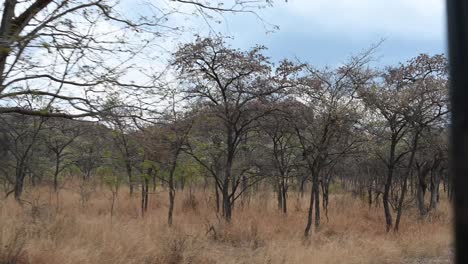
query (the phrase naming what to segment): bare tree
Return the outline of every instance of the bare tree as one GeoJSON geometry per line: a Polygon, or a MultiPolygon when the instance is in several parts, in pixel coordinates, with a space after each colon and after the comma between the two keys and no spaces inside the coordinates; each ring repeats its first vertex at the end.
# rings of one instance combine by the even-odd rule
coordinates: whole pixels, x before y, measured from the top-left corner
{"type": "MultiPolygon", "coordinates": [[[[149,166],[148,174],[152,174],[168,184],[169,194],[168,226],[171,226],[173,222],[173,213],[175,202],[176,189],[175,182],[175,175],[178,164],[179,158],[187,144],[188,136],[192,126],[192,120],[187,116],[183,116],[175,111],[175,106],[172,111],[164,117],[161,124],[149,126],[141,129],[140,135],[145,151],[145,158],[157,164],[167,172],[168,178],[156,175],[156,168],[149,166]]],[[[142,198],[142,208],[147,207],[148,183],[148,178],[143,186],[142,197],[146,194],[146,199],[142,198]]]]}
{"type": "Polygon", "coordinates": [[[372,111],[376,110],[377,115],[372,129],[379,138],[383,140],[384,150],[387,154],[377,151],[380,158],[387,166],[387,172],[383,198],[383,202],[386,219],[386,226],[387,232],[392,228],[393,222],[390,209],[390,192],[392,187],[395,170],[398,164],[403,163],[406,155],[410,154],[408,161],[407,170],[401,181],[402,185],[397,205],[397,219],[395,225],[397,231],[402,211],[402,206],[407,186],[407,180],[414,162],[414,158],[418,145],[419,138],[422,131],[433,122],[440,122],[441,117],[447,113],[446,96],[444,96],[446,79],[445,77],[447,65],[443,56],[428,57],[427,55],[421,55],[408,63],[395,69],[390,68],[383,76],[382,80],[377,82],[375,86],[362,91],[361,95],[365,103],[372,111]]]}
{"type": "Polygon", "coordinates": [[[24,186],[24,181],[27,175],[28,167],[31,163],[31,159],[35,158],[33,154],[33,149],[37,144],[39,140],[41,131],[42,131],[47,120],[47,118],[40,117],[38,118],[14,115],[4,115],[0,117],[2,132],[8,139],[11,144],[9,144],[8,152],[10,153],[14,161],[13,167],[15,176],[13,180],[14,188],[6,194],[8,195],[12,193],[17,201],[20,201],[24,186]]]}
{"type": "Polygon", "coordinates": [[[86,182],[92,179],[96,171],[103,163],[104,158],[104,154],[109,147],[106,143],[107,143],[105,134],[109,131],[107,127],[93,123],[89,123],[85,126],[83,126],[83,135],[79,140],[75,141],[76,145],[74,149],[73,162],[79,169],[82,175],[83,182],[86,182]]]}
{"type": "Polygon", "coordinates": [[[300,155],[299,152],[298,140],[293,127],[291,120],[295,118],[292,114],[291,107],[295,102],[287,99],[285,102],[276,102],[278,110],[273,114],[267,116],[261,120],[261,128],[260,133],[264,133],[269,139],[266,149],[270,157],[271,161],[267,163],[268,168],[267,170],[271,171],[271,167],[275,168],[273,175],[277,191],[278,203],[278,207],[285,215],[287,212],[287,195],[289,187],[295,176],[293,171],[297,170],[297,159],[300,155]]]}
{"type": "MultiPolygon", "coordinates": [[[[119,107],[115,107],[102,119],[113,129],[112,140],[115,144],[117,152],[118,160],[123,161],[128,180],[129,190],[130,196],[133,196],[135,184],[134,173],[135,175],[134,169],[139,163],[141,158],[138,152],[138,145],[133,135],[137,128],[135,124],[135,119],[130,118],[137,115],[131,109],[119,107]]],[[[117,105],[124,105],[118,101],[120,100],[114,98],[112,104],[117,105]]],[[[142,115],[140,119],[146,120],[146,118],[142,115]]]]}
{"type": "Polygon", "coordinates": [[[407,167],[407,172],[403,179],[403,184],[397,208],[397,216],[395,224],[395,231],[398,231],[400,220],[401,219],[403,203],[406,192],[408,179],[412,169],[421,134],[423,130],[428,129],[432,126],[444,127],[444,117],[449,111],[448,107],[447,80],[448,64],[446,58],[441,55],[436,55],[432,57],[425,55],[421,55],[397,69],[390,70],[391,77],[395,78],[397,83],[397,87],[401,92],[409,90],[404,96],[409,99],[406,105],[402,110],[407,118],[412,129],[410,147],[410,155],[407,167]]]}
{"type": "Polygon", "coordinates": [[[63,164],[67,157],[68,157],[71,162],[70,156],[72,153],[66,149],[81,135],[81,128],[78,123],[67,122],[66,120],[51,119],[47,124],[46,129],[44,135],[46,146],[53,155],[54,161],[53,186],[55,192],[58,192],[59,184],[58,178],[60,173],[72,163],[70,162],[63,164]]]}
{"type": "Polygon", "coordinates": [[[278,70],[278,76],[273,76],[270,62],[261,52],[263,47],[256,47],[249,51],[244,52],[226,47],[224,41],[218,38],[214,39],[207,38],[199,39],[194,43],[182,46],[175,54],[175,63],[182,80],[186,81],[187,88],[183,87],[183,91],[189,99],[202,101],[222,123],[224,131],[224,142],[225,146],[223,170],[222,174],[215,171],[199,157],[193,156],[205,167],[211,171],[222,194],[223,202],[223,212],[226,220],[230,221],[232,214],[232,206],[236,198],[236,192],[242,175],[233,175],[233,167],[237,154],[239,146],[260,117],[264,116],[266,110],[262,110],[262,100],[268,96],[278,92],[291,85],[288,78],[296,68],[286,63],[278,70]]]}
{"type": "Polygon", "coordinates": [[[255,9],[271,5],[270,1],[216,1],[210,4],[204,1],[186,1],[138,2],[145,5],[142,12],[125,15],[119,11],[124,3],[114,0],[24,0],[6,0],[3,5],[0,29],[0,99],[2,103],[0,113],[16,113],[40,116],[75,118],[87,116],[94,116],[107,112],[112,106],[103,104],[103,98],[116,91],[126,95],[125,105],[144,110],[152,108],[160,74],[153,69],[138,66],[144,62],[156,60],[161,55],[150,52],[160,45],[164,36],[183,31],[181,27],[169,19],[176,15],[199,14],[209,23],[211,17],[225,13],[255,13],[255,9]],[[32,108],[25,107],[24,100],[33,97],[41,98],[32,108]]]}
{"type": "Polygon", "coordinates": [[[318,70],[308,65],[306,73],[297,89],[298,97],[304,102],[302,106],[296,108],[295,116],[294,125],[303,154],[303,158],[312,183],[305,236],[309,238],[313,217],[313,211],[315,207],[315,226],[317,230],[320,225],[320,185],[324,180],[329,181],[329,179],[321,179],[324,168],[332,166],[336,161],[349,152],[355,151],[361,139],[353,136],[355,131],[359,129],[360,110],[358,105],[354,101],[357,90],[368,85],[372,75],[366,66],[375,47],[355,57],[351,58],[350,62],[334,70],[318,70]]]}
{"type": "Polygon", "coordinates": [[[422,134],[420,139],[421,143],[414,159],[416,174],[416,180],[415,184],[416,192],[416,204],[421,216],[425,216],[431,210],[437,208],[439,197],[439,187],[441,180],[447,181],[447,178],[443,175],[447,168],[447,159],[448,148],[447,140],[448,138],[444,129],[430,128],[430,130],[422,134]],[[429,206],[426,206],[425,195],[428,190],[430,193],[430,202],[429,206]]]}

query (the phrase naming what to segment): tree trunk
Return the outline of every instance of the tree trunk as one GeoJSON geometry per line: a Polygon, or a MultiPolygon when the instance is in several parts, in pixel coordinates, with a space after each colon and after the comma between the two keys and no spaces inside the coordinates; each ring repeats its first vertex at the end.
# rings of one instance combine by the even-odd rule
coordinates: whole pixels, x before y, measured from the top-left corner
{"type": "Polygon", "coordinates": [[[216,207],[216,212],[219,213],[220,209],[220,201],[219,192],[218,188],[219,189],[217,184],[216,181],[214,185],[215,189],[215,193],[216,207]]]}
{"type": "Polygon", "coordinates": [[[228,186],[224,186],[222,191],[223,205],[223,215],[226,221],[229,222],[231,221],[232,213],[231,201],[229,195],[229,191],[228,186]]]}
{"type": "Polygon", "coordinates": [[[387,177],[384,188],[383,199],[383,204],[386,223],[386,232],[389,232],[393,225],[393,221],[390,209],[389,200],[389,199],[391,188],[393,177],[395,162],[396,138],[397,137],[393,136],[392,137],[390,148],[390,156],[387,168],[387,177]]]}
{"type": "MultiPolygon", "coordinates": [[[[234,159],[235,153],[235,142],[233,136],[233,132],[234,130],[229,123],[225,126],[227,127],[226,134],[227,154],[225,167],[224,170],[224,176],[222,184],[221,189],[223,204],[223,215],[226,221],[230,223],[232,216],[232,205],[233,199],[231,199],[229,188],[230,182],[232,179],[232,167],[234,159]]],[[[232,195],[234,196],[234,192],[232,195]]]]}
{"type": "Polygon", "coordinates": [[[205,193],[207,188],[209,184],[208,178],[205,174],[203,178],[204,179],[203,190],[204,194],[205,193]]]}
{"type": "Polygon", "coordinates": [[[282,205],[283,213],[286,214],[287,214],[287,192],[288,186],[287,188],[285,181],[284,183],[284,179],[283,178],[282,189],[282,200],[283,204],[282,205]]]}
{"type": "Polygon", "coordinates": [[[314,192],[314,188],[311,189],[310,197],[308,213],[306,229],[305,230],[304,235],[306,238],[310,237],[310,232],[312,224],[314,200],[315,196],[314,192]]]}
{"type": "Polygon", "coordinates": [[[433,209],[437,209],[437,207],[439,192],[440,179],[439,175],[436,174],[438,173],[432,173],[431,178],[431,185],[430,192],[431,190],[430,204],[429,208],[432,210],[433,209]]]}
{"type": "Polygon", "coordinates": [[[112,196],[111,207],[110,212],[111,224],[112,224],[114,213],[114,209],[115,205],[116,195],[117,194],[113,189],[112,191],[112,196]]]}
{"type": "Polygon", "coordinates": [[[408,178],[410,178],[412,173],[413,164],[415,156],[418,146],[419,136],[420,130],[416,130],[415,134],[414,135],[412,144],[411,148],[411,152],[409,160],[407,167],[407,171],[404,177],[403,181],[403,185],[400,198],[398,204],[396,221],[394,230],[397,232],[399,228],[400,221],[403,209],[403,204],[406,192],[407,186],[408,178]]]}
{"type": "Polygon", "coordinates": [[[416,197],[417,202],[417,206],[419,210],[421,216],[427,215],[425,214],[427,213],[426,208],[424,202],[425,191],[423,186],[420,184],[418,184],[417,189],[417,193],[416,197]]]}
{"type": "Polygon", "coordinates": [[[299,191],[300,191],[301,198],[305,197],[304,196],[305,188],[305,186],[307,179],[308,178],[304,176],[300,181],[299,191]]]}
{"type": "Polygon", "coordinates": [[[170,187],[169,190],[169,202],[168,219],[168,225],[171,226],[172,226],[173,220],[173,214],[175,198],[175,189],[172,187],[170,187]]]}
{"type": "Polygon", "coordinates": [[[171,226],[172,226],[173,220],[173,213],[175,198],[175,194],[174,177],[174,173],[176,165],[176,162],[174,162],[170,172],[168,184],[169,186],[169,201],[168,220],[168,225],[171,226]]]}
{"type": "Polygon", "coordinates": [[[225,176],[223,180],[223,183],[221,191],[222,196],[223,214],[224,217],[227,222],[231,221],[232,214],[231,199],[229,193],[229,187],[231,170],[230,161],[228,161],[227,164],[225,171],[225,176]]]}
{"type": "Polygon", "coordinates": [[[394,230],[396,232],[398,232],[399,228],[399,226],[403,210],[403,205],[406,192],[407,188],[407,177],[404,177],[403,182],[403,184],[400,197],[399,200],[397,209],[397,213],[394,230]]]}
{"type": "MultiPolygon", "coordinates": [[[[316,231],[318,231],[320,224],[320,203],[319,196],[320,198],[319,184],[318,179],[315,179],[315,182],[313,182],[313,186],[315,198],[315,225],[316,231]]],[[[317,175],[316,177],[318,177],[317,175]]]]}
{"type": "Polygon", "coordinates": [[[16,175],[14,190],[14,196],[17,201],[20,201],[20,199],[23,189],[25,175],[23,174],[25,173],[19,172],[20,173],[16,175]]]}
{"type": "Polygon", "coordinates": [[[329,186],[331,178],[329,178],[325,177],[325,178],[322,182],[322,207],[324,211],[327,222],[329,221],[328,214],[329,195],[329,186]]]}
{"type": "Polygon", "coordinates": [[[367,189],[368,195],[368,203],[369,209],[371,209],[373,200],[372,193],[373,183],[373,179],[370,174],[370,170],[368,166],[367,169],[367,176],[369,181],[368,184],[368,191],[367,189]]]}
{"type": "Polygon", "coordinates": [[[145,213],[144,207],[145,195],[145,185],[143,184],[141,184],[141,203],[140,205],[142,217],[144,217],[145,213]]]}
{"type": "Polygon", "coordinates": [[[231,176],[231,193],[229,195],[229,199],[231,204],[230,208],[231,206],[231,212],[234,209],[235,205],[235,198],[234,200],[236,189],[236,180],[235,178],[231,176]]]}
{"type": "Polygon", "coordinates": [[[429,173],[429,169],[426,163],[420,165],[416,162],[417,172],[417,191],[416,196],[417,206],[419,210],[421,216],[425,216],[427,213],[427,209],[425,205],[425,196],[427,188],[426,178],[428,173],[429,173]]]}
{"type": "Polygon", "coordinates": [[[59,154],[56,154],[56,161],[54,175],[53,181],[54,191],[57,192],[58,190],[58,181],[59,169],[60,159],[59,154]]]}
{"type": "Polygon", "coordinates": [[[144,182],[145,186],[145,204],[144,202],[145,213],[148,209],[149,197],[149,179],[145,178],[144,182]]]}
{"type": "Polygon", "coordinates": [[[393,169],[390,165],[388,169],[387,179],[384,188],[383,199],[383,204],[385,217],[386,223],[386,231],[389,232],[393,224],[392,217],[390,210],[389,199],[390,189],[392,182],[393,173],[393,169]]]}
{"type": "Polygon", "coordinates": [[[185,179],[183,176],[180,180],[180,187],[182,191],[184,190],[185,186],[185,179]]]}
{"type": "Polygon", "coordinates": [[[26,163],[24,156],[18,163],[17,161],[17,165],[15,177],[14,194],[15,199],[19,202],[23,191],[24,185],[24,180],[26,176],[26,169],[24,164],[26,163]]]}
{"type": "Polygon", "coordinates": [[[244,206],[246,201],[248,200],[250,195],[249,192],[246,191],[248,187],[248,180],[246,176],[244,175],[242,175],[242,181],[241,179],[242,186],[241,190],[243,191],[242,196],[241,204],[242,208],[244,206]]]}
{"type": "Polygon", "coordinates": [[[156,176],[157,171],[154,171],[152,174],[152,186],[153,184],[152,189],[154,193],[156,190],[157,185],[156,181],[157,175],[156,176]]]}
{"type": "Polygon", "coordinates": [[[131,165],[129,161],[126,161],[126,170],[129,182],[129,191],[130,197],[132,197],[134,192],[133,184],[132,169],[131,165]]]}
{"type": "Polygon", "coordinates": [[[375,195],[375,203],[374,201],[375,205],[375,208],[380,208],[380,199],[379,199],[381,194],[383,193],[379,191],[379,193],[378,191],[375,195]]]}
{"type": "MultiPolygon", "coordinates": [[[[7,61],[7,59],[11,51],[12,50],[10,46],[11,44],[11,40],[9,40],[11,32],[13,22],[15,15],[15,9],[17,2],[16,0],[6,0],[4,3],[2,20],[0,30],[0,37],[2,40],[0,44],[0,87],[2,87],[4,82],[4,74],[5,68],[7,61]]],[[[0,94],[4,88],[0,88],[0,94]]]]}
{"type": "Polygon", "coordinates": [[[283,210],[283,197],[281,183],[278,182],[277,187],[277,202],[278,210],[281,211],[283,210]]]}

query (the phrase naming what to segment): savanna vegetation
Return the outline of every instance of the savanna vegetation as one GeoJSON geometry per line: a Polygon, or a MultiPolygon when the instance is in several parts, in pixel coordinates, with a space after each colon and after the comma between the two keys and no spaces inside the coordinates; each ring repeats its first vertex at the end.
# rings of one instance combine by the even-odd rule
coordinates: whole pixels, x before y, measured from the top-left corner
{"type": "Polygon", "coordinates": [[[162,39],[183,30],[171,24],[174,14],[203,17],[208,23],[227,13],[255,14],[255,10],[272,5],[271,1],[237,1],[217,4],[200,1],[150,1],[143,13],[124,16],[118,2],[103,0],[30,0],[26,1],[4,0],[0,33],[0,263],[450,263],[452,242],[450,202],[454,191],[448,171],[447,143],[450,109],[448,102],[448,65],[445,55],[417,54],[408,61],[386,67],[375,66],[374,53],[380,44],[372,45],[335,68],[314,66],[313,61],[290,60],[274,61],[265,54],[267,47],[258,46],[245,50],[233,48],[223,36],[196,36],[192,41],[180,44],[164,61],[155,50],[162,39]],[[165,66],[156,70],[147,63],[157,60],[165,66]]]}

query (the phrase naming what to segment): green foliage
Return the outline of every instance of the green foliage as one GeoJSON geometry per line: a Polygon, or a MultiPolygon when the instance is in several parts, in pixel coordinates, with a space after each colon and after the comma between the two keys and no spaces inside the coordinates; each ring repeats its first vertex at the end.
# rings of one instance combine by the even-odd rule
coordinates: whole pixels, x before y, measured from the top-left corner
{"type": "Polygon", "coordinates": [[[109,158],[113,157],[113,152],[110,150],[105,150],[102,155],[103,155],[103,158],[109,158]]]}
{"type": "Polygon", "coordinates": [[[156,169],[160,167],[159,166],[156,162],[149,160],[144,160],[141,164],[142,171],[143,170],[147,170],[151,168],[152,168],[156,169]]]}
{"type": "Polygon", "coordinates": [[[117,192],[122,182],[122,177],[119,173],[115,172],[113,167],[109,166],[101,166],[96,170],[96,174],[102,178],[105,184],[111,191],[116,192],[117,192]]]}
{"type": "Polygon", "coordinates": [[[338,194],[338,193],[342,193],[343,189],[341,184],[337,182],[331,182],[329,186],[329,193],[338,194]]]}
{"type": "Polygon", "coordinates": [[[175,172],[175,178],[176,180],[180,180],[184,179],[185,181],[189,181],[193,183],[200,181],[203,177],[204,168],[197,162],[191,159],[187,159],[189,160],[185,160],[178,162],[175,172]]]}
{"type": "Polygon", "coordinates": [[[81,173],[81,171],[79,167],[75,164],[71,164],[71,165],[65,168],[64,171],[66,173],[70,175],[82,174],[81,173]]]}
{"type": "Polygon", "coordinates": [[[137,155],[140,155],[138,156],[143,157],[145,155],[145,151],[143,147],[139,146],[137,148],[137,155]]]}

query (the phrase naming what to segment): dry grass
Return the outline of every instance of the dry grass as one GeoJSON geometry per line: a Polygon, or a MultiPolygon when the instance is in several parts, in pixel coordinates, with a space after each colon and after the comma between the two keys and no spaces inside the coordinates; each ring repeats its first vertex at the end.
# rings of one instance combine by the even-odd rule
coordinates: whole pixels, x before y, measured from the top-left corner
{"type": "Polygon", "coordinates": [[[110,218],[110,192],[95,190],[84,205],[80,199],[80,188],[70,186],[60,192],[57,205],[55,195],[51,195],[47,186],[25,195],[26,201],[22,207],[10,198],[0,202],[0,263],[46,263],[50,264],[85,263],[121,264],[136,263],[349,263],[419,263],[411,261],[418,259],[432,259],[446,255],[451,247],[452,234],[449,207],[444,200],[437,212],[424,220],[418,219],[416,212],[406,212],[399,234],[385,234],[382,208],[368,209],[365,203],[346,195],[333,195],[330,203],[329,222],[323,217],[321,230],[313,234],[311,241],[304,241],[302,237],[306,215],[306,199],[297,201],[291,193],[288,216],[284,216],[276,210],[275,197],[267,193],[253,197],[248,205],[241,206],[239,201],[235,209],[232,224],[226,224],[214,214],[213,198],[210,193],[197,192],[194,197],[188,197],[188,193],[177,192],[173,228],[168,228],[166,224],[167,204],[167,194],[163,191],[151,195],[149,212],[142,218],[139,211],[139,197],[130,198],[124,189],[119,194],[113,219],[110,218]]]}

